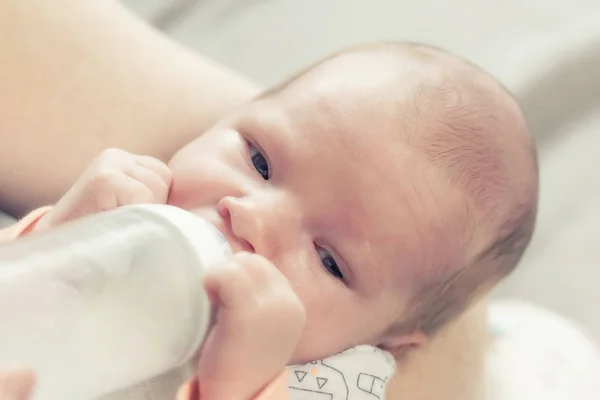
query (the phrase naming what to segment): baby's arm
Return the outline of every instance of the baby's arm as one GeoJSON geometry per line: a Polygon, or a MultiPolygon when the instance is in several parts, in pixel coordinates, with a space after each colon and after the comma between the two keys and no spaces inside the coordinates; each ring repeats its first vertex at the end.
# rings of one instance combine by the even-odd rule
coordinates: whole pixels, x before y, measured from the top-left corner
{"type": "Polygon", "coordinates": [[[167,160],[178,149],[212,126],[224,113],[255,96],[259,91],[253,84],[174,41],[142,22],[121,4],[128,1],[78,0],[1,0],[0,5],[0,43],[2,65],[0,72],[0,208],[16,216],[41,205],[54,203],[73,184],[92,158],[106,148],[117,147],[167,160]]]}

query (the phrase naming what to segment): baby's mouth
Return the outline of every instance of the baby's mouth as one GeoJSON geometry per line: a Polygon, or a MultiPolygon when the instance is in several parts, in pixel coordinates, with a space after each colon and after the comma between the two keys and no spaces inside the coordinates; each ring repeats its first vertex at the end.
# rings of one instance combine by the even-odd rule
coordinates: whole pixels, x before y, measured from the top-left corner
{"type": "Polygon", "coordinates": [[[228,225],[223,221],[212,224],[221,234],[223,241],[229,244],[229,246],[234,254],[240,252],[254,252],[253,248],[247,241],[238,239],[233,233],[228,225]]]}
{"type": "Polygon", "coordinates": [[[218,232],[215,232],[219,240],[223,242],[223,244],[227,243],[231,249],[232,253],[245,252],[254,252],[253,247],[247,241],[237,238],[233,232],[229,223],[216,213],[202,212],[205,210],[194,210],[193,212],[204,219],[216,228],[218,232]]]}

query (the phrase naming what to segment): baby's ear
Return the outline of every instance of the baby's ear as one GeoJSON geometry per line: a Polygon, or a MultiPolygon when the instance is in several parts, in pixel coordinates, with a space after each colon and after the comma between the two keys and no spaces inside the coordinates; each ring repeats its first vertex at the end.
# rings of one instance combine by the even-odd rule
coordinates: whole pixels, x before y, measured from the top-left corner
{"type": "Polygon", "coordinates": [[[410,333],[404,333],[396,332],[385,335],[378,347],[392,354],[396,359],[400,358],[412,350],[424,346],[427,342],[427,335],[421,331],[417,331],[410,333]]]}

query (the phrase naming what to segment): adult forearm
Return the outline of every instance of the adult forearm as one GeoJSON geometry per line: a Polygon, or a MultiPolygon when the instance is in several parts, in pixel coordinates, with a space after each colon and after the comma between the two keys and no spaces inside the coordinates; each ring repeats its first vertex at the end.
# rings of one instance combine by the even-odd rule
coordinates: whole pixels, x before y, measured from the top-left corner
{"type": "Polygon", "coordinates": [[[25,0],[2,0],[0,8],[0,207],[18,215],[40,205],[54,202],[71,185],[90,159],[107,147],[118,147],[136,153],[143,153],[167,160],[175,150],[210,126],[223,112],[256,94],[258,89],[255,85],[175,44],[134,16],[113,0],[59,0],[47,1],[25,0]]]}

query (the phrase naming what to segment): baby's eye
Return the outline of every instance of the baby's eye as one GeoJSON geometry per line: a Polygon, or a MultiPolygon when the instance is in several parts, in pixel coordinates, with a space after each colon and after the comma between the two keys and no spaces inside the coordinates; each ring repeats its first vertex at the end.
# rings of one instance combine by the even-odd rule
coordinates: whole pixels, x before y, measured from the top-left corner
{"type": "Polygon", "coordinates": [[[269,180],[269,167],[268,163],[266,159],[260,151],[254,146],[251,143],[249,146],[251,160],[254,167],[264,180],[269,180]]]}
{"type": "Polygon", "coordinates": [[[344,277],[331,253],[325,249],[321,247],[317,246],[317,251],[319,254],[322,263],[326,270],[337,279],[343,280],[344,277]]]}

